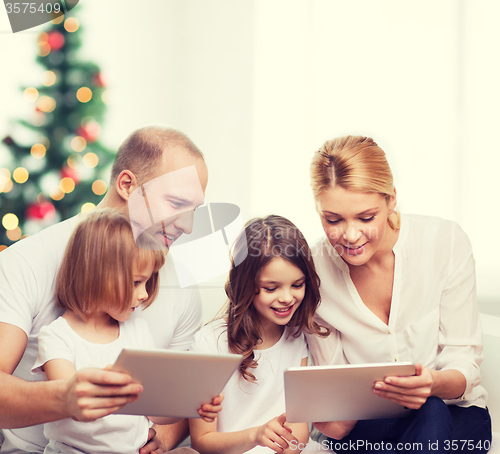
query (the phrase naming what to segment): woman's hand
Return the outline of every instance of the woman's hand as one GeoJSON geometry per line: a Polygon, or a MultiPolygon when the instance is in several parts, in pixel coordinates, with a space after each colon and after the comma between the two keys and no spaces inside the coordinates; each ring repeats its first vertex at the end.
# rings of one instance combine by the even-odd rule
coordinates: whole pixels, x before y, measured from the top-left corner
{"type": "Polygon", "coordinates": [[[202,405],[200,409],[198,409],[198,413],[202,419],[206,422],[213,422],[216,418],[218,414],[222,409],[222,404],[224,397],[222,393],[212,399],[211,403],[206,403],[202,405]]]}
{"type": "Polygon", "coordinates": [[[392,401],[411,409],[418,409],[426,402],[427,398],[431,395],[435,378],[434,371],[418,363],[416,365],[416,375],[407,377],[386,377],[384,381],[380,381],[375,383],[373,388],[373,392],[381,397],[392,401]]]}
{"type": "Polygon", "coordinates": [[[274,418],[262,426],[255,428],[254,441],[255,444],[261,446],[268,447],[276,452],[281,453],[287,448],[291,442],[298,443],[298,441],[296,437],[292,435],[292,429],[285,427],[286,419],[286,414],[284,413],[274,418]]]}
{"type": "Polygon", "coordinates": [[[349,434],[357,423],[357,420],[351,420],[347,421],[340,421],[320,422],[316,422],[312,425],[323,434],[333,439],[340,440],[349,434]]]}

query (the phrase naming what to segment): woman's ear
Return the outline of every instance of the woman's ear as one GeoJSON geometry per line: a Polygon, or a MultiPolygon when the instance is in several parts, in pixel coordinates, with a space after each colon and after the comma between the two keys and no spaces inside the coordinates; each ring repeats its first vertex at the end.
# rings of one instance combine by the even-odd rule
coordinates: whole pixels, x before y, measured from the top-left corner
{"type": "Polygon", "coordinates": [[[397,203],[397,197],[396,188],[394,188],[393,193],[390,197],[388,203],[389,211],[389,215],[393,213],[395,210],[397,203]]]}
{"type": "Polygon", "coordinates": [[[138,187],[138,183],[137,179],[133,173],[129,170],[125,170],[121,172],[116,180],[116,191],[121,198],[127,201],[131,193],[138,187]]]}

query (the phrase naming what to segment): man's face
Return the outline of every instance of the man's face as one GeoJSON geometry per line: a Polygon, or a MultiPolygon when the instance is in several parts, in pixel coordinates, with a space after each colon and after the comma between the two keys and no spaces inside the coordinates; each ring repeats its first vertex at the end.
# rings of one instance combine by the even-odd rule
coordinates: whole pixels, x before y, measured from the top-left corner
{"type": "MultiPolygon", "coordinates": [[[[135,240],[140,242],[145,238],[144,233],[145,231],[154,236],[155,242],[155,249],[161,248],[166,249],[183,233],[192,233],[194,210],[204,203],[204,196],[208,178],[208,173],[204,159],[193,156],[180,148],[170,150],[164,154],[162,164],[152,179],[139,185],[130,195],[128,202],[129,213],[135,240]]],[[[149,247],[143,243],[141,247],[149,247]]]]}

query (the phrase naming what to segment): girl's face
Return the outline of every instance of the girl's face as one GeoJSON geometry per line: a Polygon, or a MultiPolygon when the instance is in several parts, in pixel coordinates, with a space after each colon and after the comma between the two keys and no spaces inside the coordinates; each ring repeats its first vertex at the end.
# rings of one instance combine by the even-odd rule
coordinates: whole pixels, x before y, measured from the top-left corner
{"type": "Polygon", "coordinates": [[[290,321],[305,296],[306,277],[298,267],[280,257],[275,257],[262,268],[258,282],[258,293],[253,300],[253,304],[259,316],[261,322],[264,327],[269,326],[269,324],[284,326],[290,321]]]}
{"type": "Polygon", "coordinates": [[[386,234],[388,216],[394,211],[396,204],[396,196],[395,191],[388,202],[382,194],[350,191],[339,186],[335,186],[323,192],[317,201],[317,210],[321,218],[323,228],[331,244],[344,261],[351,265],[364,265],[378,252],[386,234]]]}
{"type": "Polygon", "coordinates": [[[148,298],[148,294],[146,290],[146,284],[153,272],[154,264],[151,262],[140,269],[135,261],[133,268],[134,291],[132,300],[127,308],[123,310],[116,308],[112,308],[107,311],[108,315],[114,319],[121,322],[128,320],[136,308],[139,307],[142,302],[148,298]]]}

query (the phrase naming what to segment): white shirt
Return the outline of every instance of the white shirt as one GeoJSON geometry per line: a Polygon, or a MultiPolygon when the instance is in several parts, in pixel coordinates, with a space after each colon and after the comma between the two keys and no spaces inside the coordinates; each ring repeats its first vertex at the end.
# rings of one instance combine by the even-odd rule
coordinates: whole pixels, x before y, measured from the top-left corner
{"type": "MultiPolygon", "coordinates": [[[[232,432],[262,425],[285,412],[284,379],[284,371],[290,367],[299,367],[303,358],[308,355],[306,342],[303,333],[297,338],[288,335],[290,330],[285,326],[285,331],[278,342],[270,348],[261,350],[254,350],[254,354],[258,364],[257,368],[248,370],[257,378],[257,383],[251,383],[241,377],[239,370],[235,371],[222,391],[224,395],[223,408],[217,418],[217,432],[232,432]]],[[[194,343],[190,350],[209,353],[229,353],[226,324],[223,320],[219,319],[210,323],[202,328],[195,336],[194,343]]],[[[247,453],[271,453],[276,452],[267,447],[257,446],[247,453]]]]}
{"type": "MultiPolygon", "coordinates": [[[[78,222],[78,218],[74,217],[49,227],[39,233],[19,241],[0,253],[0,321],[16,326],[24,331],[28,339],[26,351],[13,375],[29,381],[44,380],[43,374],[32,375],[30,371],[38,354],[38,335],[41,327],[47,325],[63,313],[55,304],[55,280],[69,239],[78,222]]],[[[202,312],[199,292],[197,287],[179,288],[176,271],[171,258],[167,256],[165,265],[160,271],[160,287],[158,296],[151,306],[144,311],[135,311],[133,316],[145,317],[157,347],[188,350],[194,335],[201,325],[202,312]]],[[[42,453],[47,441],[43,434],[43,424],[25,428],[0,430],[6,440],[0,449],[1,453],[17,452],[12,446],[24,451],[42,453]]]]}
{"type": "Polygon", "coordinates": [[[334,330],[326,340],[315,336],[306,336],[315,364],[352,363],[367,363],[397,361],[418,362],[432,369],[441,370],[452,369],[460,371],[466,378],[466,390],[462,398],[448,401],[457,405],[486,407],[487,392],[481,387],[479,366],[482,361],[482,334],[476,303],[475,267],[471,245],[467,236],[456,223],[438,218],[413,215],[402,215],[399,237],[393,249],[395,260],[393,292],[388,325],[383,322],[363,303],[351,279],[348,266],[330,244],[326,237],[317,242],[312,250],[317,271],[321,279],[320,289],[322,301],[317,311],[318,322],[331,326],[334,330]]]}
{"type": "MultiPolygon", "coordinates": [[[[69,418],[44,424],[44,436],[50,440],[43,454],[63,453],[68,454],[80,454],[84,452],[95,454],[108,454],[112,453],[129,454],[137,454],[139,450],[146,442],[148,437],[149,421],[145,416],[125,415],[116,415],[112,414],[91,422],[80,422],[69,418]]],[[[41,328],[39,335],[39,354],[33,368],[35,373],[43,373],[41,368],[44,364],[53,359],[66,359],[74,365],[76,370],[88,367],[94,367],[103,368],[115,362],[123,348],[143,348],[150,349],[155,347],[146,322],[142,319],[136,317],[119,324],[119,337],[112,342],[104,344],[93,343],[79,336],[70,326],[64,318],[60,317],[49,325],[41,328]]]]}

